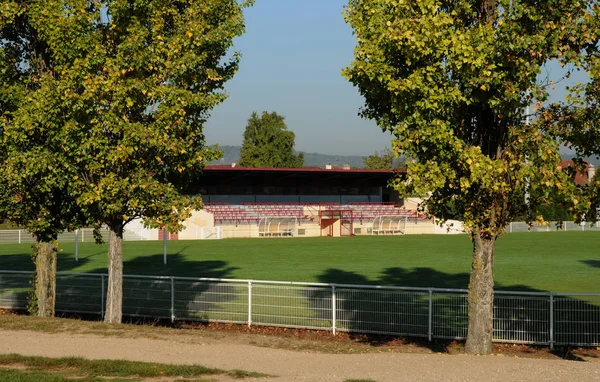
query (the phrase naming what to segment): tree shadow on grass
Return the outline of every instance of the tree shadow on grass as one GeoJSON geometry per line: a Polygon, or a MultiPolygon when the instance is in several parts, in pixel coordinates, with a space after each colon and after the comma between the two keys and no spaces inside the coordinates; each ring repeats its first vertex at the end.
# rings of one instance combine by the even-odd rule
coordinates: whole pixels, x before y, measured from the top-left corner
{"type": "MultiPolygon", "coordinates": [[[[225,261],[194,261],[182,255],[183,248],[180,252],[168,255],[168,264],[164,266],[162,253],[138,257],[124,262],[123,297],[123,315],[134,317],[170,318],[173,316],[178,319],[207,321],[208,320],[245,321],[247,317],[247,284],[202,281],[196,278],[216,278],[221,279],[229,277],[236,268],[228,266],[225,261]],[[239,311],[226,311],[224,307],[239,306],[239,311]]],[[[59,279],[57,291],[57,310],[80,313],[103,314],[108,278],[102,275],[108,272],[104,267],[90,271],[91,276],[65,275],[59,279]]]]}
{"type": "Polygon", "coordinates": [[[600,268],[600,260],[580,260],[580,262],[591,267],[596,268],[600,268]]]}
{"type": "MultiPolygon", "coordinates": [[[[4,274],[0,273],[0,306],[13,309],[23,309],[27,308],[30,297],[33,293],[33,274],[4,274]]],[[[33,248],[30,253],[24,253],[0,256],[0,270],[7,271],[20,271],[31,272],[35,271],[35,265],[31,256],[33,248]]],[[[59,253],[57,256],[57,265],[58,271],[70,271],[90,261],[88,258],[81,258],[79,262],[70,261],[69,256],[59,253]]],[[[61,287],[60,283],[61,278],[57,276],[57,295],[61,287]]]]}
{"type": "MultiPolygon", "coordinates": [[[[431,296],[428,290],[370,289],[366,288],[336,287],[336,324],[339,329],[360,334],[355,337],[376,346],[388,341],[383,335],[427,338],[430,333],[429,319],[431,322],[431,336],[437,339],[431,343],[424,340],[413,340],[437,352],[445,352],[453,338],[466,338],[468,323],[467,294],[463,292],[432,291],[431,296]]],[[[494,299],[494,334],[497,339],[520,342],[547,343],[550,339],[550,298],[548,294],[524,296],[497,293],[494,299]]],[[[600,343],[600,298],[595,299],[582,296],[553,296],[554,341],[560,343],[600,343]]],[[[469,277],[468,273],[448,274],[429,268],[408,269],[393,267],[385,270],[379,279],[374,282],[357,273],[334,269],[328,269],[318,277],[319,281],[325,283],[394,285],[426,288],[430,287],[454,289],[465,289],[468,285],[469,277]]],[[[306,296],[316,317],[331,320],[331,311],[326,308],[332,291],[326,289],[306,291],[306,296]]],[[[540,292],[523,285],[506,286],[496,283],[496,290],[515,290],[529,292],[540,292]]]]}

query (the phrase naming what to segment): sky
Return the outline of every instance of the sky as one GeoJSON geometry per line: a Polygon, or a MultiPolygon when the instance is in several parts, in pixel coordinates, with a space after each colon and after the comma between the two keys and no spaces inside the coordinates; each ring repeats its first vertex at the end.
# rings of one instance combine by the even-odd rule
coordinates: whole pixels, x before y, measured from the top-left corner
{"type": "MultiPolygon", "coordinates": [[[[241,145],[247,120],[254,111],[276,112],[286,117],[286,124],[296,135],[296,150],[341,155],[369,155],[382,150],[390,146],[391,134],[380,130],[373,121],[363,119],[357,115],[364,102],[357,89],[341,75],[341,70],[352,62],[355,38],[342,16],[342,11],[348,0],[257,0],[253,7],[246,9],[246,33],[235,41],[234,49],[242,54],[239,73],[224,86],[230,97],[214,110],[205,127],[208,144],[231,145],[241,145]]],[[[575,73],[571,79],[560,84],[552,98],[557,100],[565,96],[564,86],[586,80],[586,74],[575,73]]],[[[551,78],[559,79],[565,71],[556,63],[548,63],[547,68],[551,78]]]]}
{"type": "Polygon", "coordinates": [[[239,73],[224,86],[230,97],[214,110],[205,128],[208,144],[241,145],[247,120],[253,111],[275,112],[286,117],[286,124],[296,135],[296,149],[300,151],[342,155],[369,155],[390,146],[391,134],[382,132],[373,121],[364,120],[357,115],[364,101],[355,87],[341,76],[341,70],[352,62],[355,38],[343,18],[342,13],[346,0],[258,0],[253,7],[246,9],[246,34],[235,40],[235,49],[242,54],[239,73]]]}

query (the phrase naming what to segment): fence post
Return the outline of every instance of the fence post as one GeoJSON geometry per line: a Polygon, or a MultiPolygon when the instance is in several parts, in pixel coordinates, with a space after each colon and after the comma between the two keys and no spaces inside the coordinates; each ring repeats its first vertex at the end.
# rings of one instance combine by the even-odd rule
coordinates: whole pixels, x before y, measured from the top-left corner
{"type": "Polygon", "coordinates": [[[105,289],[104,285],[105,285],[104,279],[104,275],[101,275],[101,313],[101,317],[104,318],[104,291],[105,289]]]}
{"type": "Polygon", "coordinates": [[[78,263],[78,257],[79,241],[78,234],[79,230],[77,228],[75,231],[75,258],[78,263]]]}
{"type": "Polygon", "coordinates": [[[430,343],[432,340],[433,329],[432,328],[432,310],[433,305],[432,300],[432,295],[433,293],[431,289],[429,291],[428,314],[428,339],[430,343]]]}
{"type": "Polygon", "coordinates": [[[163,229],[163,262],[166,266],[167,262],[167,233],[166,229],[163,229]]]}
{"type": "Polygon", "coordinates": [[[20,245],[21,243],[21,231],[19,228],[18,233],[18,241],[20,245]]]}
{"type": "Polygon", "coordinates": [[[550,306],[549,309],[549,346],[552,351],[554,348],[554,298],[553,294],[550,294],[549,297],[550,306]]]}
{"type": "Polygon", "coordinates": [[[248,281],[248,314],[247,323],[248,327],[251,327],[252,321],[252,282],[250,281],[248,281]]]}
{"type": "Polygon", "coordinates": [[[171,282],[171,309],[170,307],[171,315],[171,322],[174,322],[175,318],[175,314],[174,305],[175,294],[174,277],[172,277],[170,278],[171,282]]]}
{"type": "Polygon", "coordinates": [[[336,323],[337,319],[336,314],[337,307],[336,298],[336,289],[334,284],[332,287],[332,331],[333,335],[336,335],[336,323]]]}
{"type": "Polygon", "coordinates": [[[512,233],[513,231],[513,224],[511,221],[509,224],[509,232],[512,233]]]}

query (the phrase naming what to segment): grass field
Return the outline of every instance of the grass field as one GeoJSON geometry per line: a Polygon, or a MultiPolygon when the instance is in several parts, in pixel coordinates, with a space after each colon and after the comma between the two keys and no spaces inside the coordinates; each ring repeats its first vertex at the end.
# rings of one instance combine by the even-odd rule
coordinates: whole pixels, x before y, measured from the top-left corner
{"type": "MultiPolygon", "coordinates": [[[[124,273],[135,274],[293,281],[321,282],[462,288],[467,287],[471,256],[471,243],[465,235],[408,235],[406,236],[382,237],[365,236],[350,238],[242,239],[212,241],[169,241],[168,246],[168,265],[162,265],[162,242],[124,242],[124,273]]],[[[553,291],[562,292],[600,292],[600,232],[557,232],[553,233],[518,233],[505,235],[498,242],[496,255],[495,274],[497,289],[553,291]]],[[[74,243],[61,244],[58,265],[59,271],[106,273],[106,246],[80,242],[79,262],[75,262],[74,243]]],[[[33,270],[30,245],[4,245],[0,246],[0,270],[33,270]]]]}

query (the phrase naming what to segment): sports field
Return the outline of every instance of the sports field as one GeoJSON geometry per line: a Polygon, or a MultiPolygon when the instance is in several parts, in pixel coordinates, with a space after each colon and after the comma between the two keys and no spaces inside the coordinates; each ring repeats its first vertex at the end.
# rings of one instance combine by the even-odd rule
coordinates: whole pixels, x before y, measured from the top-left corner
{"type": "MultiPolygon", "coordinates": [[[[256,239],[234,239],[214,241],[168,241],[168,265],[163,265],[162,242],[124,242],[124,273],[129,274],[160,275],[269,280],[321,282],[462,288],[467,287],[471,255],[471,244],[466,235],[409,235],[391,237],[315,238],[256,239]]],[[[523,233],[507,234],[500,239],[497,246],[495,271],[496,289],[572,292],[600,292],[600,232],[557,232],[553,233],[523,233]]],[[[59,271],[106,273],[106,244],[80,243],[79,261],[75,262],[74,243],[62,243],[58,263],[59,271]]],[[[0,248],[0,270],[33,270],[30,245],[14,245],[2,244],[0,248]]]]}

